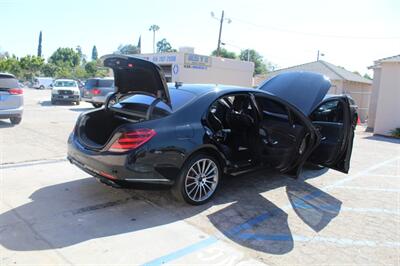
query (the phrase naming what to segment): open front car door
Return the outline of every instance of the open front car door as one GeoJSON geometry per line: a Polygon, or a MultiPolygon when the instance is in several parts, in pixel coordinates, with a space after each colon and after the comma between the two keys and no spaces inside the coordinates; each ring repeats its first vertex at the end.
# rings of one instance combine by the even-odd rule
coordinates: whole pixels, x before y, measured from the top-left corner
{"type": "Polygon", "coordinates": [[[348,173],[350,165],[350,161],[352,150],[355,126],[356,126],[357,116],[356,109],[351,104],[351,100],[346,96],[339,96],[326,99],[310,114],[310,119],[320,135],[321,141],[307,160],[312,163],[325,166],[339,171],[344,173],[348,173]]]}

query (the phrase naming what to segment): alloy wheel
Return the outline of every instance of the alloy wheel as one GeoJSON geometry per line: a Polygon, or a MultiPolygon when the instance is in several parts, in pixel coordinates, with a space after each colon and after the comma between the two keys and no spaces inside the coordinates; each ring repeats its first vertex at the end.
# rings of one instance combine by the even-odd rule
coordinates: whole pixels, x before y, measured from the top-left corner
{"type": "Polygon", "coordinates": [[[216,164],[213,160],[206,158],[197,161],[192,164],[188,171],[186,176],[184,185],[185,191],[188,197],[192,200],[196,202],[201,202],[206,200],[213,195],[217,187],[219,179],[219,173],[218,168],[216,164]]]}

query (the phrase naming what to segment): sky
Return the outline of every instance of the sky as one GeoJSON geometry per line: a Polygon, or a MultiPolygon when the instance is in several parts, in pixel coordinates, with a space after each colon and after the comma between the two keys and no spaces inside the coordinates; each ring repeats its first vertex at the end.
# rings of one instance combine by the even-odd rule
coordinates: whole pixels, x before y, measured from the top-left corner
{"type": "Polygon", "coordinates": [[[7,51],[20,57],[37,53],[39,31],[43,32],[43,54],[46,59],[59,47],[73,47],[80,46],[89,59],[93,45],[97,47],[100,56],[116,51],[120,44],[137,44],[140,35],[142,42],[142,52],[152,52],[152,33],[148,28],[153,24],[159,25],[160,30],[156,32],[156,41],[166,38],[174,48],[189,46],[195,48],[195,53],[209,55],[217,46],[219,26],[219,21],[212,18],[211,11],[219,18],[223,9],[232,23],[224,22],[222,32],[222,41],[227,49],[239,53],[241,49],[251,48],[256,50],[266,59],[281,68],[315,61],[319,49],[324,55],[322,59],[350,70],[365,73],[374,60],[385,57],[400,54],[400,0],[337,0],[333,1],[313,0],[292,1],[286,0],[204,0],[198,1],[184,0],[154,0],[150,1],[116,0],[110,1],[92,0],[0,0],[0,51],[7,51]]]}

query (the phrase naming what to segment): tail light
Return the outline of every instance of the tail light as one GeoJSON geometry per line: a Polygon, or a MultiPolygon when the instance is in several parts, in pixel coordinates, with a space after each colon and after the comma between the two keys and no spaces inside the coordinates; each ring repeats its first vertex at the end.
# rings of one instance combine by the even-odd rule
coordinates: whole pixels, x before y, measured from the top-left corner
{"type": "Polygon", "coordinates": [[[93,88],[92,90],[92,94],[95,95],[99,95],[101,92],[101,90],[97,88],[93,88]]]}
{"type": "Polygon", "coordinates": [[[23,90],[19,88],[11,88],[13,89],[9,89],[8,92],[12,95],[18,95],[23,94],[23,90]]]}
{"type": "Polygon", "coordinates": [[[118,152],[123,152],[128,150],[135,149],[141,146],[150,140],[157,133],[152,129],[140,129],[129,132],[126,132],[121,135],[112,145],[109,149],[109,151],[118,152]]]}

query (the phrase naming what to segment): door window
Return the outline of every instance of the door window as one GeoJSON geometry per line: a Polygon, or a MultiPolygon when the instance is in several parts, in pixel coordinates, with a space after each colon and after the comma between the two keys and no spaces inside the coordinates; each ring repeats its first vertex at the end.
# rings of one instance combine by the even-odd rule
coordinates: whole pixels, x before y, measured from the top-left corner
{"type": "Polygon", "coordinates": [[[339,100],[332,100],[334,101],[329,101],[324,103],[317,108],[310,116],[311,120],[316,122],[318,121],[322,122],[343,123],[343,111],[341,103],[339,100]]]}

